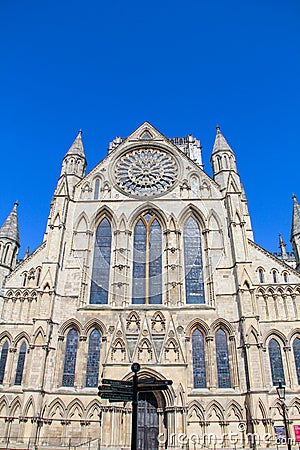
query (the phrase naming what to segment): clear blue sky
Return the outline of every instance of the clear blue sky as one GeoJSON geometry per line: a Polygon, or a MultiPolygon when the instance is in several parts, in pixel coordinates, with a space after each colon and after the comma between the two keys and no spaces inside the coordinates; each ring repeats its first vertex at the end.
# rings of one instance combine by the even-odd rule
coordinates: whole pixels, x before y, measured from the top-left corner
{"type": "Polygon", "coordinates": [[[19,202],[19,217],[22,247],[20,253],[21,257],[29,244],[32,251],[42,240],[52,195],[60,172],[61,160],[81,127],[90,171],[105,156],[108,142],[118,135],[125,137],[146,119],[169,137],[192,134],[201,139],[206,171],[211,174],[209,159],[215,135],[215,126],[219,124],[223,133],[236,153],[239,171],[246,190],[256,241],[270,251],[277,251],[279,231],[289,241],[292,205],[291,194],[295,192],[300,202],[299,161],[300,60],[299,56],[300,28],[300,5],[298,0],[205,1],[201,0],[154,0],[150,2],[78,0],[42,1],[1,0],[0,13],[1,68],[0,73],[1,98],[0,107],[1,142],[0,214],[2,224],[17,198],[19,202]]]}

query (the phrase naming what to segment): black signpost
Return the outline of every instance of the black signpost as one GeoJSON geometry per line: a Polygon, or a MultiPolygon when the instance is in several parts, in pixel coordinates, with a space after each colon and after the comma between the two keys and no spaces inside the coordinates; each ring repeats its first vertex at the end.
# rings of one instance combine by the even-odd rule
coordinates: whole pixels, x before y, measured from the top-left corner
{"type": "Polygon", "coordinates": [[[152,377],[139,379],[137,374],[140,370],[140,365],[137,363],[133,363],[131,367],[132,372],[134,373],[132,381],[108,379],[103,379],[102,382],[98,389],[98,394],[102,399],[107,399],[111,402],[132,402],[132,427],[131,450],[137,450],[138,411],[138,392],[149,392],[165,390],[173,383],[172,380],[158,380],[152,377]]]}

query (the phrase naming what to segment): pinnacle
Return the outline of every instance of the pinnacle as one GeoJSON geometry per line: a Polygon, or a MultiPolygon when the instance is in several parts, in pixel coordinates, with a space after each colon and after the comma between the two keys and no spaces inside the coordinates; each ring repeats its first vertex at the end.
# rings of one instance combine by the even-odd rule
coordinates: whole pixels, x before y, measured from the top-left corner
{"type": "Polygon", "coordinates": [[[83,148],[82,136],[82,132],[81,128],[78,132],[77,136],[69,149],[66,155],[77,155],[81,156],[85,158],[84,147],[83,148]]]}
{"type": "Polygon", "coordinates": [[[234,152],[232,150],[225,138],[221,132],[220,127],[221,126],[216,126],[216,130],[217,130],[216,136],[213,148],[212,154],[216,153],[219,151],[228,151],[232,153],[234,152]]]}
{"type": "Polygon", "coordinates": [[[20,245],[20,241],[18,225],[18,219],[17,210],[18,202],[15,202],[13,208],[11,212],[0,229],[0,237],[5,238],[7,238],[13,241],[17,242],[18,245],[20,245]]]}
{"type": "Polygon", "coordinates": [[[292,224],[291,237],[295,236],[299,234],[300,234],[300,206],[297,201],[296,195],[294,193],[292,196],[294,202],[293,209],[292,224]]]}

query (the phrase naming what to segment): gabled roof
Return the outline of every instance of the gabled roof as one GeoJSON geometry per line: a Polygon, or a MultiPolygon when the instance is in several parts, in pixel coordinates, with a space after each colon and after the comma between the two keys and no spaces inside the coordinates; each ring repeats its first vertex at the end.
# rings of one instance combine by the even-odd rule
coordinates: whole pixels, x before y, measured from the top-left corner
{"type": "Polygon", "coordinates": [[[16,201],[11,212],[0,229],[0,238],[7,238],[11,240],[16,242],[19,246],[20,244],[20,240],[18,224],[18,220],[17,209],[18,204],[16,201]]]}

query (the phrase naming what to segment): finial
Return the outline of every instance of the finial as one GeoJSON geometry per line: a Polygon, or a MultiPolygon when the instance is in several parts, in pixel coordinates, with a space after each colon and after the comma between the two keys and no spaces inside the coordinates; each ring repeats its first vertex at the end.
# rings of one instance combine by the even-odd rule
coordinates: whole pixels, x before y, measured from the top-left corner
{"type": "Polygon", "coordinates": [[[292,198],[294,201],[295,203],[297,200],[297,198],[295,194],[293,192],[292,197],[292,198]]]}
{"type": "Polygon", "coordinates": [[[78,132],[78,135],[82,136],[82,130],[81,128],[78,132]]]}
{"type": "Polygon", "coordinates": [[[218,124],[216,127],[217,133],[220,133],[220,127],[218,124]]]}
{"type": "Polygon", "coordinates": [[[14,206],[14,210],[17,210],[15,209],[19,206],[19,202],[17,201],[15,201],[14,206]]]}

